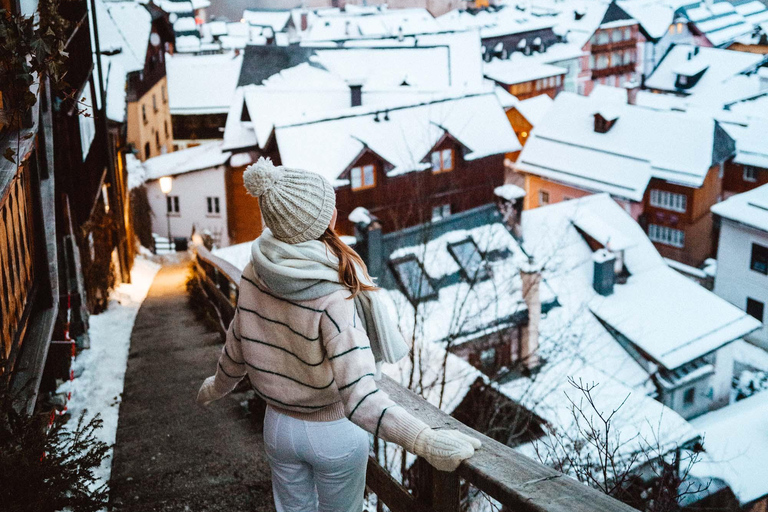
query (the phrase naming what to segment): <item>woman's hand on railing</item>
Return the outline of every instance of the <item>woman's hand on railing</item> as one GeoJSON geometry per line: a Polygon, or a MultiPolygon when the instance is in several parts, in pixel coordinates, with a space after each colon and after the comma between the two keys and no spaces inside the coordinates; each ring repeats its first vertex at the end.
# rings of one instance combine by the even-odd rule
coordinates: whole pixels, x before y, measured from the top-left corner
{"type": "Polygon", "coordinates": [[[207,377],[201,386],[197,396],[197,403],[201,405],[206,406],[221,397],[217,391],[216,391],[214,383],[215,381],[215,376],[207,377]]]}
{"type": "Polygon", "coordinates": [[[480,441],[457,430],[437,430],[429,428],[424,430],[417,436],[414,446],[414,453],[418,456],[422,457],[435,468],[442,471],[454,471],[463,460],[470,458],[481,445],[480,441]]]}

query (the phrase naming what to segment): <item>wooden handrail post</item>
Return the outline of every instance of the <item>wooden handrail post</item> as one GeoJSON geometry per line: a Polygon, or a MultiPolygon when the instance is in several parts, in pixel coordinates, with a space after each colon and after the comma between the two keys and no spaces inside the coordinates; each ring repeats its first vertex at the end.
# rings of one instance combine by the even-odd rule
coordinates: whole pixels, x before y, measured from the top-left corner
{"type": "Polygon", "coordinates": [[[416,465],[418,469],[417,488],[417,500],[426,509],[438,512],[459,512],[461,508],[461,497],[460,478],[456,472],[446,472],[435,469],[423,459],[418,459],[416,465]]]}

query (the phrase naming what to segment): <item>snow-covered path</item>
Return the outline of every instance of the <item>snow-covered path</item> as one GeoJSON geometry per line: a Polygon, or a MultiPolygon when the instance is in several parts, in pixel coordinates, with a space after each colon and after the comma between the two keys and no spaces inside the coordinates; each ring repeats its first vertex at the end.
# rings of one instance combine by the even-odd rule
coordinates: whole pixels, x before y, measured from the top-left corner
{"type": "MultiPolygon", "coordinates": [[[[104,422],[103,427],[97,432],[98,438],[110,445],[114,445],[131,336],[135,319],[160,266],[142,257],[137,257],[131,272],[132,284],[121,284],[111,293],[109,307],[105,312],[90,317],[89,333],[91,348],[83,351],[76,357],[73,368],[77,377],[63,384],[58,391],[73,393],[67,407],[72,416],[66,428],[74,428],[82,411],[86,411],[87,420],[99,413],[104,422]]],[[[112,455],[111,449],[97,473],[100,485],[109,481],[111,473],[112,455]]]]}

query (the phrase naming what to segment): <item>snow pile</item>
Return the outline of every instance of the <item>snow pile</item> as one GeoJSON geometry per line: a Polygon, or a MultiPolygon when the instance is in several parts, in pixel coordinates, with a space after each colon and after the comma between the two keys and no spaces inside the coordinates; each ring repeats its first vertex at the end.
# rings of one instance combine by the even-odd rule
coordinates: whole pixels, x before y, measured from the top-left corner
{"type": "Polygon", "coordinates": [[[247,242],[212,250],[213,255],[222,259],[230,263],[238,269],[242,271],[251,259],[251,242],[247,242]]]}
{"type": "Polygon", "coordinates": [[[516,185],[512,184],[505,184],[494,189],[494,193],[495,195],[504,199],[510,201],[524,197],[526,193],[524,189],[516,185]]]}
{"type": "Polygon", "coordinates": [[[765,462],[768,458],[768,392],[760,392],[751,397],[711,413],[698,417],[690,423],[704,435],[704,446],[709,456],[693,466],[692,475],[704,478],[720,478],[728,484],[743,506],[768,494],[768,481],[765,477],[765,462]]]}
{"type": "MultiPolygon", "coordinates": [[[[99,414],[103,420],[103,428],[97,432],[99,439],[112,446],[115,442],[118,418],[132,330],[136,316],[160,266],[138,256],[131,272],[132,284],[121,284],[111,293],[108,311],[90,317],[89,335],[92,347],[78,355],[73,365],[76,378],[63,384],[58,389],[59,393],[73,393],[67,407],[72,416],[65,427],[74,430],[81,412],[85,411],[87,419],[99,414]]],[[[113,454],[111,449],[96,472],[97,487],[110,481],[113,454]]]]}
{"type": "Polygon", "coordinates": [[[370,212],[366,209],[362,207],[357,207],[350,213],[348,217],[349,221],[358,224],[362,224],[367,225],[371,224],[372,220],[370,216],[370,212]]]}
{"type": "Polygon", "coordinates": [[[146,171],[141,161],[137,159],[135,155],[131,153],[126,153],[126,166],[128,173],[128,188],[131,190],[144,184],[146,180],[146,171]]]}

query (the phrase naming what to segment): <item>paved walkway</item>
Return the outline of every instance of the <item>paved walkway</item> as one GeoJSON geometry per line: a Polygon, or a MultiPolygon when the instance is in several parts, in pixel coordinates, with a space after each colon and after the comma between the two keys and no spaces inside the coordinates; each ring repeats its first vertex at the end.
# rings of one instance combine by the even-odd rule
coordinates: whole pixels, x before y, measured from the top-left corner
{"type": "Polygon", "coordinates": [[[256,425],[240,402],[245,400],[245,394],[233,394],[205,409],[195,404],[196,393],[203,380],[214,372],[220,346],[218,334],[207,331],[188,306],[185,286],[188,270],[187,264],[177,264],[160,269],[138,314],[133,331],[118,426],[111,483],[111,499],[115,510],[135,512],[177,511],[206,512],[212,511],[247,512],[273,511],[269,469],[263,454],[260,425],[256,425]]]}

